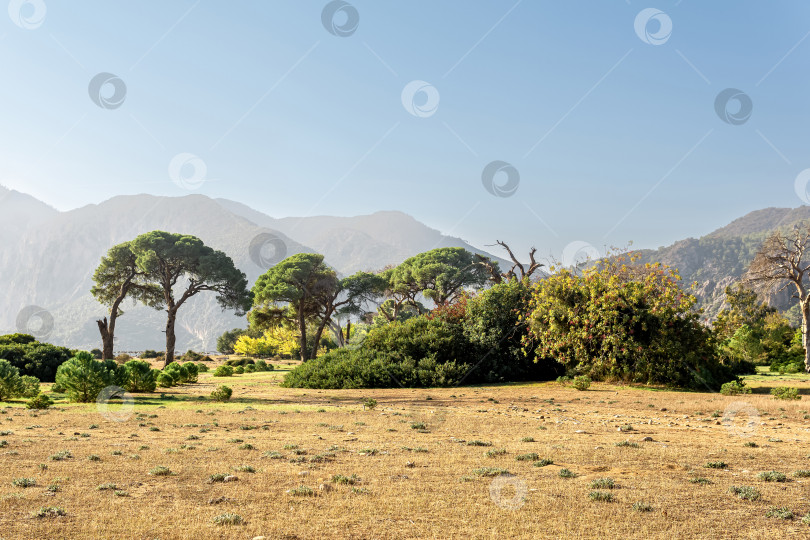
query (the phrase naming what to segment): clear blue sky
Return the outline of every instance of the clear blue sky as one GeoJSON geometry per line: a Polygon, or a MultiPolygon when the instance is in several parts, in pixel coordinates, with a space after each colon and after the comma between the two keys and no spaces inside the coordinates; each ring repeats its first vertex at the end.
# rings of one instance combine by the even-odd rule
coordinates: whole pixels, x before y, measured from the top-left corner
{"type": "MultiPolygon", "coordinates": [[[[749,211],[768,206],[799,206],[793,179],[810,165],[810,38],[810,2],[592,0],[588,1],[351,1],[360,21],[352,34],[341,38],[328,32],[321,20],[326,1],[158,1],[124,2],[45,0],[46,14],[30,3],[0,20],[0,61],[4,74],[0,92],[0,182],[66,210],[121,194],[183,195],[192,191],[172,180],[169,165],[178,153],[199,156],[179,173],[190,178],[194,163],[205,163],[205,182],[190,181],[194,192],[241,201],[275,216],[324,214],[353,215],[387,209],[403,210],[432,226],[481,246],[503,239],[522,251],[535,244],[542,255],[559,255],[570,242],[654,247],[708,232],[749,211]],[[516,193],[508,197],[495,197],[482,186],[482,169],[495,159],[511,164],[521,176],[516,193]],[[96,105],[87,92],[90,80],[103,71],[117,76],[127,85],[123,103],[109,110],[96,105]],[[723,122],[715,111],[715,97],[728,87],[749,95],[753,108],[748,120],[738,125],[723,122]],[[414,80],[430,83],[440,99],[435,108],[424,92],[405,102],[422,117],[403,107],[402,90],[414,80]],[[649,6],[664,12],[635,32],[636,15],[649,6]],[[668,18],[673,27],[667,37],[658,24],[668,18]]],[[[339,29],[347,22],[346,8],[333,19],[339,29]]],[[[102,87],[102,98],[115,98],[110,85],[102,87]]],[[[740,104],[733,100],[726,109],[733,115],[740,104]]]]}

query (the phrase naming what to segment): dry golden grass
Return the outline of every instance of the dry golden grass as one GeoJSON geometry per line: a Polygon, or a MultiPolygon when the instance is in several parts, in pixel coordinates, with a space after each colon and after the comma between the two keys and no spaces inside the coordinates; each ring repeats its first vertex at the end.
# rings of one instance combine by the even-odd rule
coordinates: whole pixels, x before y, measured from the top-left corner
{"type": "Polygon", "coordinates": [[[764,394],[730,397],[715,394],[655,391],[596,384],[582,393],[555,383],[423,390],[299,390],[278,388],[279,371],[215,379],[204,373],[199,383],[137,398],[133,415],[122,423],[109,420],[92,405],[57,404],[51,411],[35,413],[14,402],[0,413],[0,439],[8,442],[0,451],[0,537],[11,538],[277,538],[771,538],[810,536],[810,528],[799,519],[810,511],[810,479],[791,477],[793,471],[810,468],[805,401],[776,401],[764,394]],[[749,437],[742,412],[731,427],[722,424],[722,413],[733,403],[743,401],[760,414],[749,437]],[[614,502],[590,501],[590,481],[604,477],[615,479],[614,502]],[[202,398],[223,382],[234,389],[234,399],[225,405],[202,398]],[[733,485],[755,486],[763,496],[756,502],[740,500],[727,491],[733,485]],[[792,521],[764,517],[770,506],[790,507],[796,516],[792,521]],[[772,469],[788,474],[789,483],[759,481],[756,474],[772,469]],[[514,476],[478,477],[472,472],[482,466],[506,469],[514,476]],[[213,518],[228,512],[243,517],[243,525],[215,525],[213,518]],[[515,456],[534,453],[555,463],[540,468],[515,456]],[[40,507],[60,507],[65,517],[31,517],[40,507]],[[211,474],[234,473],[238,481],[207,483],[211,474]],[[360,477],[354,486],[330,482],[337,474],[360,477]],[[296,496],[286,492],[303,485],[313,489],[315,496],[296,496]],[[14,478],[36,478],[36,487],[12,486],[14,478]],[[364,410],[360,400],[369,396],[379,401],[376,410],[364,410]],[[153,476],[148,472],[159,465],[170,468],[172,476],[153,476]],[[54,462],[48,456],[67,449],[74,457],[54,462]],[[727,470],[703,468],[710,460],[727,462],[727,470]],[[643,513],[631,508],[636,501],[650,504],[652,511],[643,513]],[[96,487],[113,483],[126,497],[96,487]],[[577,473],[576,478],[559,478],[562,467],[577,473]],[[251,465],[257,472],[233,472],[240,465],[251,465]],[[710,479],[708,486],[689,482],[697,476],[710,479]],[[487,458],[487,450],[505,449],[507,453],[487,458]],[[615,446],[625,440],[639,444],[639,448],[615,446]],[[284,445],[295,445],[306,453],[298,456],[284,445]],[[284,455],[280,460],[263,456],[272,450],[284,455]],[[465,444],[477,440],[493,444],[488,447],[465,444]],[[377,449],[377,455],[361,455],[363,449],[377,449]],[[46,488],[54,483],[61,487],[55,494],[46,488]],[[411,427],[424,422],[425,430],[411,427]]]}

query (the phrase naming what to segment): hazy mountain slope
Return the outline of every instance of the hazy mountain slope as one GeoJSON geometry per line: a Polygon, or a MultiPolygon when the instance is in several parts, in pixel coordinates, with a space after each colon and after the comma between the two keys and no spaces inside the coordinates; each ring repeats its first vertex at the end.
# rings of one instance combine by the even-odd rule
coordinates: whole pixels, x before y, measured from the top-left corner
{"type": "Polygon", "coordinates": [[[326,261],[345,274],[361,270],[375,270],[390,264],[397,264],[415,254],[439,247],[462,247],[474,253],[480,253],[496,260],[505,268],[512,266],[503,259],[473,247],[461,239],[443,235],[440,231],[433,229],[404,213],[396,211],[382,211],[367,215],[351,217],[320,216],[304,217],[272,218],[234,201],[220,199],[216,201],[233,212],[259,224],[276,229],[324,254],[326,261]]]}
{"type": "MultiPolygon", "coordinates": [[[[707,317],[711,319],[722,309],[725,296],[725,288],[741,279],[764,239],[777,229],[788,230],[795,224],[806,223],[810,218],[810,207],[804,206],[795,209],[771,208],[752,212],[713,232],[698,239],[689,238],[656,250],[642,250],[643,262],[659,261],[678,269],[685,284],[697,283],[697,295],[707,317]]],[[[790,297],[792,292],[786,292],[768,299],[771,304],[782,311],[787,311],[793,308],[795,302],[790,297]]]]}

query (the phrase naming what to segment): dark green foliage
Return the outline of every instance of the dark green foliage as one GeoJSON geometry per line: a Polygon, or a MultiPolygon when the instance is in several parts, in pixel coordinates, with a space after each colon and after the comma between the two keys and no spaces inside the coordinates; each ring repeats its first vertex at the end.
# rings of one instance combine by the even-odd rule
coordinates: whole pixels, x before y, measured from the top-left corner
{"type": "Polygon", "coordinates": [[[268,371],[272,371],[274,368],[272,364],[268,364],[265,360],[260,359],[255,362],[255,371],[259,372],[268,371]]]}
{"type": "Polygon", "coordinates": [[[751,394],[751,389],[745,386],[745,382],[741,379],[738,379],[724,383],[721,387],[720,393],[723,395],[727,395],[729,396],[743,394],[751,394]]]}
{"type": "Polygon", "coordinates": [[[156,386],[163,388],[167,388],[172,386],[175,384],[172,376],[171,375],[161,371],[156,374],[156,386]]]}
{"type": "Polygon", "coordinates": [[[25,375],[20,376],[20,387],[18,395],[24,398],[32,398],[36,396],[40,393],[40,381],[35,377],[25,375]]]}
{"type": "Polygon", "coordinates": [[[217,338],[216,347],[217,351],[227,355],[234,354],[234,346],[238,338],[247,332],[247,330],[241,329],[234,329],[226,332],[217,338]]]}
{"type": "Polygon", "coordinates": [[[232,367],[239,367],[239,366],[243,367],[249,364],[254,364],[255,360],[251,358],[245,357],[239,357],[237,358],[233,358],[226,360],[225,364],[232,367]]]}
{"type": "Polygon", "coordinates": [[[201,362],[200,362],[196,364],[198,371],[198,373],[203,373],[209,371],[209,367],[205,364],[201,362]]]}
{"type": "Polygon", "coordinates": [[[73,356],[73,352],[69,349],[39,342],[33,336],[26,334],[10,334],[0,336],[0,359],[8,360],[12,366],[17,367],[21,375],[27,375],[35,377],[44,382],[54,382],[57,367],[73,356]]]}
{"type": "Polygon", "coordinates": [[[224,364],[219,366],[214,370],[213,375],[215,377],[227,377],[232,376],[234,371],[232,367],[224,364]]]}
{"type": "Polygon", "coordinates": [[[798,388],[786,387],[776,387],[771,390],[771,393],[774,397],[774,399],[785,400],[800,400],[801,398],[798,392],[798,388]]]}
{"type": "Polygon", "coordinates": [[[50,407],[53,403],[51,398],[44,394],[39,394],[29,399],[26,403],[26,408],[31,409],[46,409],[50,407]]]}
{"type": "Polygon", "coordinates": [[[96,360],[97,359],[101,359],[103,356],[103,354],[101,350],[96,348],[94,350],[93,348],[90,352],[96,360]]]}
{"type": "Polygon", "coordinates": [[[98,395],[105,387],[115,385],[115,380],[120,366],[112,362],[117,371],[111,371],[106,363],[95,360],[89,352],[80,352],[59,367],[56,374],[56,384],[67,393],[72,402],[90,402],[95,401],[98,395]]]}
{"type": "Polygon", "coordinates": [[[147,349],[141,353],[140,358],[145,359],[152,359],[157,358],[160,354],[159,352],[149,349],[147,349]]]}
{"type": "Polygon", "coordinates": [[[131,360],[124,365],[127,375],[125,383],[122,387],[131,392],[152,392],[156,389],[157,370],[153,370],[148,362],[141,360],[131,360]]]}
{"type": "Polygon", "coordinates": [[[232,395],[232,390],[229,386],[221,385],[215,390],[211,394],[211,398],[216,401],[223,402],[229,401],[232,395]]]}
{"type": "Polygon", "coordinates": [[[11,398],[19,396],[22,388],[22,383],[18,369],[5,360],[0,360],[0,401],[7,401],[11,398]]]}

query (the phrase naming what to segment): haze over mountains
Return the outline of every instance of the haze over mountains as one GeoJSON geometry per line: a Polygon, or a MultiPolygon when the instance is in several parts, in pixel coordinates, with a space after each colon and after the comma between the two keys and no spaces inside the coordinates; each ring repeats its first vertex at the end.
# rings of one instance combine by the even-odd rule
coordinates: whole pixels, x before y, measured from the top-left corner
{"type": "MultiPolygon", "coordinates": [[[[446,236],[401,212],[378,212],[372,215],[344,218],[322,216],[275,219],[237,202],[198,195],[167,197],[147,195],[119,196],[97,205],[89,205],[66,212],[60,212],[32,197],[0,186],[0,298],[4,307],[0,313],[0,333],[13,332],[26,323],[32,332],[44,331],[41,320],[18,321],[18,315],[26,306],[37,306],[54,318],[46,337],[49,341],[67,346],[87,348],[98,347],[100,339],[95,321],[107,311],[90,296],[93,273],[101,258],[111,246],[155,229],[195,235],[212,247],[227,253],[247,276],[250,284],[270,266],[285,256],[301,252],[323,253],[327,263],[344,275],[361,270],[374,271],[390,264],[398,264],[408,257],[438,247],[463,247],[471,251],[488,255],[458,238],[446,236]]],[[[180,310],[177,328],[178,349],[214,350],[217,336],[228,329],[246,326],[246,321],[218,308],[211,295],[200,294],[180,310]]],[[[116,350],[163,349],[165,312],[128,304],[118,322],[116,350]]]]}
{"type": "MultiPolygon", "coordinates": [[[[58,344],[86,348],[98,347],[100,341],[95,321],[107,311],[89,293],[95,268],[109,247],[154,229],[197,235],[207,244],[228,254],[247,276],[250,284],[271,265],[285,256],[300,252],[319,252],[343,276],[361,270],[374,271],[436,247],[456,246],[491,256],[507,268],[506,261],[479,250],[460,239],[447,236],[401,212],[389,211],[354,217],[317,216],[301,218],[273,218],[238,202],[197,195],[166,197],[147,195],[122,196],[62,213],[29,195],[0,187],[0,300],[4,307],[0,313],[0,332],[11,332],[26,324],[33,333],[47,330],[47,340],[58,344]],[[40,328],[42,319],[16,320],[26,306],[37,306],[53,317],[52,328],[40,328]]],[[[644,261],[660,261],[679,269],[685,283],[698,282],[697,293],[707,317],[712,318],[722,307],[725,287],[740,279],[764,237],[773,230],[810,220],[810,206],[792,209],[770,208],[753,212],[701,238],[688,238],[655,250],[641,250],[644,261]]],[[[220,310],[211,297],[200,295],[179,311],[178,328],[178,349],[214,350],[217,336],[227,329],[246,326],[246,320],[220,310]]],[[[118,324],[116,349],[120,351],[163,348],[164,312],[127,304],[118,324]]],[[[780,310],[787,311],[794,305],[787,293],[771,300],[780,310]]]]}

